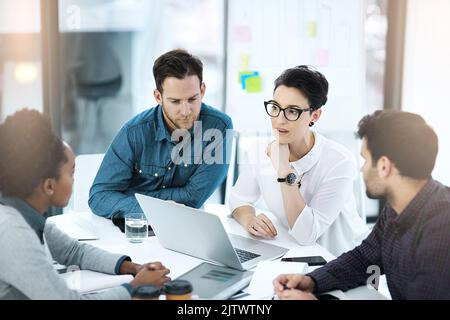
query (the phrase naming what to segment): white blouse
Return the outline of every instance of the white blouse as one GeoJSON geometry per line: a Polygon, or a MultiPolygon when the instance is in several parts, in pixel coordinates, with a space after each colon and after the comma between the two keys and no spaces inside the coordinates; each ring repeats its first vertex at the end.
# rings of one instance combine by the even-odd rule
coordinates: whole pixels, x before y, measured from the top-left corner
{"type": "Polygon", "coordinates": [[[251,146],[239,167],[240,176],[232,189],[229,202],[231,212],[242,205],[254,205],[261,196],[269,209],[289,231],[290,235],[301,245],[312,245],[317,243],[323,246],[336,256],[354,248],[361,243],[369,233],[369,229],[357,212],[356,203],[353,192],[353,183],[357,173],[356,162],[353,156],[345,147],[314,132],[315,138],[315,144],[308,154],[301,159],[291,164],[298,173],[303,175],[301,187],[299,191],[307,204],[295,222],[294,226],[290,230],[285,214],[280,184],[277,180],[277,173],[273,167],[270,159],[266,154],[267,141],[260,141],[251,146]]]}

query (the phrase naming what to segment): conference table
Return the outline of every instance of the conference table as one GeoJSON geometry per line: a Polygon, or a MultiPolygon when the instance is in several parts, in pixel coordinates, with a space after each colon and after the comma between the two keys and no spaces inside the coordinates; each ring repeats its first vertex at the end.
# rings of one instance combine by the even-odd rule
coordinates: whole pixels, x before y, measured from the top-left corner
{"type": "MultiPolygon", "coordinates": [[[[170,269],[170,277],[174,279],[206,261],[191,256],[166,249],[160,244],[156,236],[151,236],[145,239],[140,243],[130,243],[123,232],[108,219],[94,215],[92,212],[69,212],[59,215],[48,218],[68,235],[112,253],[118,253],[130,256],[135,263],[142,263],[156,261],[160,261],[170,269]],[[86,240],[95,238],[95,240],[86,240]]],[[[278,232],[276,239],[272,240],[260,240],[290,249],[283,257],[306,256],[323,256],[328,262],[335,258],[328,250],[317,244],[310,246],[301,246],[288,234],[288,230],[282,226],[275,216],[267,213],[273,222],[278,232]]],[[[219,217],[227,232],[246,237],[253,238],[235,220],[230,217],[228,208],[223,205],[206,205],[205,210],[219,217]]],[[[341,299],[372,300],[380,300],[388,298],[379,292],[368,286],[363,286],[344,292],[340,291],[330,292],[341,299]]],[[[256,299],[258,298],[249,294],[240,299],[256,299]]],[[[318,267],[309,267],[309,271],[318,267]]]]}

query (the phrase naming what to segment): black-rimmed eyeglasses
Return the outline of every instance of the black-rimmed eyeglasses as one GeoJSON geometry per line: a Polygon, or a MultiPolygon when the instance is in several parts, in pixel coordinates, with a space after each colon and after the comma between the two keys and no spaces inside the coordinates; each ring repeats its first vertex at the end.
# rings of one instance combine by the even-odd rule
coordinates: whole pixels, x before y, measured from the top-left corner
{"type": "Polygon", "coordinates": [[[314,109],[310,108],[306,109],[302,109],[298,107],[293,107],[281,108],[281,106],[271,99],[270,101],[265,101],[264,103],[267,114],[271,117],[278,117],[281,111],[282,112],[283,112],[285,118],[289,121],[294,121],[298,120],[302,113],[305,112],[311,111],[314,109]]]}

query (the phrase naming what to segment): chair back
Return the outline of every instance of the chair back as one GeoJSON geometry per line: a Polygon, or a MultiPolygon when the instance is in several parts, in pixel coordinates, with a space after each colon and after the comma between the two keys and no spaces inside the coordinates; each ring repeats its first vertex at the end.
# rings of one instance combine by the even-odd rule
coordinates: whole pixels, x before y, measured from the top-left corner
{"type": "Polygon", "coordinates": [[[104,154],[84,154],[76,157],[75,162],[75,166],[74,183],[72,197],[69,203],[68,208],[76,212],[82,212],[91,211],[88,204],[89,196],[89,191],[97,174],[99,168],[104,158],[104,154]]]}

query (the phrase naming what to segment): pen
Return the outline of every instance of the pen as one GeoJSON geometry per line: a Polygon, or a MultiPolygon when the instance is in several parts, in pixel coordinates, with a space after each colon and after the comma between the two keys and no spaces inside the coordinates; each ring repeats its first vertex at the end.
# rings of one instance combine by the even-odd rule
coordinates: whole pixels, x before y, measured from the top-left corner
{"type": "MultiPolygon", "coordinates": [[[[278,296],[275,294],[274,294],[271,299],[272,300],[278,300],[278,296]]],[[[283,288],[283,290],[288,290],[289,289],[284,283],[283,288]]]]}

